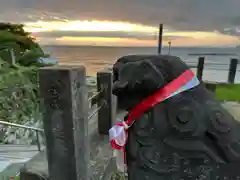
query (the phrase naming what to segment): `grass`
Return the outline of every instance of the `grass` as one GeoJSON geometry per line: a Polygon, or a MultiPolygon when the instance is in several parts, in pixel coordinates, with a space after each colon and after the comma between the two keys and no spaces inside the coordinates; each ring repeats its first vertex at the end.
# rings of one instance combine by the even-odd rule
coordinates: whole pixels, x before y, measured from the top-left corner
{"type": "Polygon", "coordinates": [[[240,103],[240,84],[223,85],[219,84],[221,85],[217,85],[216,94],[217,99],[219,100],[234,101],[239,101],[240,103]]]}
{"type": "Polygon", "coordinates": [[[16,177],[12,176],[10,177],[5,177],[1,180],[20,180],[20,176],[14,176],[16,177]]]}

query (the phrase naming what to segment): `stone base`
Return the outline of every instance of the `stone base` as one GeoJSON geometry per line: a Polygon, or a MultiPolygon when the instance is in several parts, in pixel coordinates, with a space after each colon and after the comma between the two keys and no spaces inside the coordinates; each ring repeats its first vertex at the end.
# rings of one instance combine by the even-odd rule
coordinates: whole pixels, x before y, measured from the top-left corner
{"type": "Polygon", "coordinates": [[[31,160],[24,164],[24,166],[21,170],[20,176],[21,180],[49,180],[48,169],[48,165],[46,156],[46,152],[42,151],[44,152],[41,152],[31,159],[31,160]]]}

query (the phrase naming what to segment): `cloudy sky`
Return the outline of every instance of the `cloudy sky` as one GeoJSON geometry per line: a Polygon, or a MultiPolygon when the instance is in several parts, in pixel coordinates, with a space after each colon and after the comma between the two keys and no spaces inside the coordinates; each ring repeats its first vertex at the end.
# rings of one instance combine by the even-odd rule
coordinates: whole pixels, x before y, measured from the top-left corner
{"type": "Polygon", "coordinates": [[[0,21],[20,22],[25,24],[27,30],[31,31],[41,44],[52,44],[85,45],[142,46],[156,46],[158,23],[164,23],[164,44],[171,40],[173,45],[178,46],[235,46],[240,44],[240,0],[1,0],[0,13],[0,21]]]}

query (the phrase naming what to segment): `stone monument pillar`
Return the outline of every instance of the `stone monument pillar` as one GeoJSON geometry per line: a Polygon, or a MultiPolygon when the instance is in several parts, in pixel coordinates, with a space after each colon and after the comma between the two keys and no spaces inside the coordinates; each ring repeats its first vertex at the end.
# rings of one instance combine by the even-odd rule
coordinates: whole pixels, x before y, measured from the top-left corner
{"type": "Polygon", "coordinates": [[[47,153],[49,174],[49,178],[52,180],[89,180],[89,158],[88,121],[88,112],[87,108],[88,104],[87,98],[86,75],[85,67],[53,66],[54,67],[47,67],[40,70],[40,85],[41,95],[44,101],[44,116],[43,120],[44,124],[44,130],[46,138],[47,153]]]}

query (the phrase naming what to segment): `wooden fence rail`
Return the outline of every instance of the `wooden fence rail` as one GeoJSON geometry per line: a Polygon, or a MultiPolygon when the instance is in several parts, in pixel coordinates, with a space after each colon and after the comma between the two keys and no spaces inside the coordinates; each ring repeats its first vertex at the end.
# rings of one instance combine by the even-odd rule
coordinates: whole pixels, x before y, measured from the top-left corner
{"type": "MultiPolygon", "coordinates": [[[[228,85],[233,84],[235,83],[235,79],[238,65],[239,61],[238,59],[234,58],[233,57],[230,61],[228,73],[228,81],[226,82],[220,82],[208,81],[204,81],[204,83],[207,89],[213,92],[217,91],[216,90],[217,85],[221,84],[228,85]]],[[[197,65],[197,70],[196,74],[200,81],[201,80],[202,82],[203,70],[204,70],[205,58],[203,57],[199,57],[197,65]]]]}
{"type": "MultiPolygon", "coordinates": [[[[237,70],[238,62],[239,64],[238,59],[234,58],[233,57],[230,61],[228,75],[228,81],[226,83],[232,84],[234,83],[237,70]]],[[[198,80],[202,80],[203,73],[205,61],[205,58],[203,57],[199,57],[198,60],[197,67],[196,65],[197,69],[197,73],[196,71],[197,77],[200,79],[198,80]]]]}

